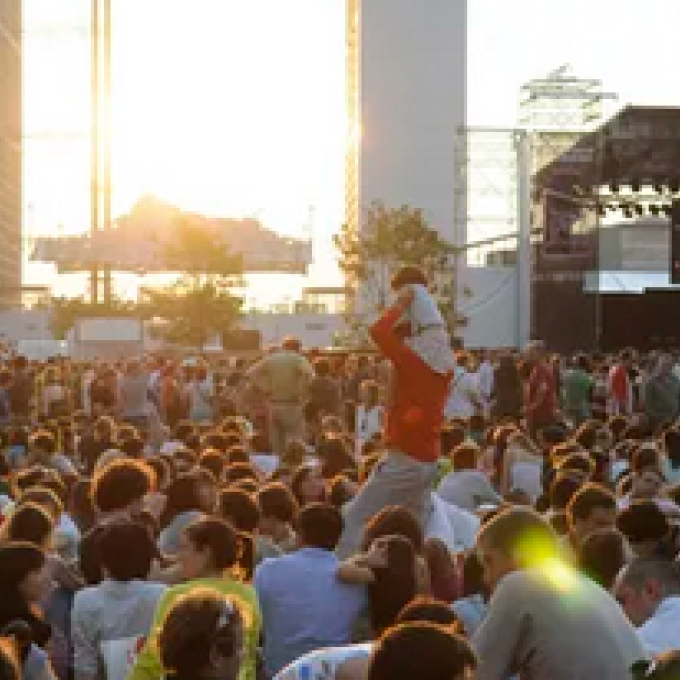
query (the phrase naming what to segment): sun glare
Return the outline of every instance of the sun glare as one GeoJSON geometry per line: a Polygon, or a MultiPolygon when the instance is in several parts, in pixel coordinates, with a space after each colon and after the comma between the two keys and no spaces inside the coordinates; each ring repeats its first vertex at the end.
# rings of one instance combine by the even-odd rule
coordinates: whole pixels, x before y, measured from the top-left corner
{"type": "MultiPolygon", "coordinates": [[[[324,245],[318,252],[327,257],[330,235],[342,223],[344,146],[346,130],[344,80],[344,4],[302,0],[283,4],[278,0],[195,0],[189,13],[183,0],[117,0],[113,5],[112,78],[112,200],[114,216],[125,213],[141,195],[152,193],[187,210],[232,217],[258,217],[269,228],[298,237],[305,235],[311,208],[324,232],[314,234],[324,245]]],[[[35,233],[52,234],[60,223],[67,234],[88,228],[88,190],[89,154],[80,148],[89,138],[89,50],[86,32],[88,14],[67,19],[80,28],[80,35],[55,13],[55,28],[46,32],[41,0],[28,0],[27,27],[28,52],[26,102],[28,134],[40,133],[25,158],[27,221],[36,223],[35,233]],[[80,138],[74,172],[63,173],[64,158],[76,158],[73,153],[56,153],[55,145],[40,136],[44,130],[64,131],[75,127],[80,138]],[[60,97],[53,101],[53,82],[59,82],[60,97]],[[64,84],[63,73],[74,76],[64,84]]]]}

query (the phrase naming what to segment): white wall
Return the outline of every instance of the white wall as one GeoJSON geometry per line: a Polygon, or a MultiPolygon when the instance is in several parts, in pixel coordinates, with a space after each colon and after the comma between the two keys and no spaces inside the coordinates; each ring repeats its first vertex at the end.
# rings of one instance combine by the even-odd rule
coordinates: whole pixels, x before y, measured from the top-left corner
{"type": "MultiPolygon", "coordinates": [[[[460,333],[466,347],[514,347],[516,342],[516,280],[514,268],[506,267],[493,268],[464,268],[459,277],[460,287],[470,287],[472,295],[468,298],[463,297],[459,300],[460,312],[470,318],[467,326],[460,333]]],[[[287,335],[297,336],[306,347],[332,347],[335,334],[346,332],[347,328],[343,316],[331,314],[251,314],[245,316],[241,324],[243,328],[261,331],[263,346],[280,343],[287,335]]]]}
{"type": "Polygon", "coordinates": [[[0,312],[0,339],[7,341],[15,345],[21,340],[37,341],[42,340],[52,340],[53,336],[49,325],[49,312],[42,310],[19,310],[8,310],[0,312]]]}
{"type": "Polygon", "coordinates": [[[287,336],[291,335],[299,338],[305,347],[332,347],[334,338],[336,332],[344,332],[346,328],[345,321],[341,315],[331,314],[246,314],[240,324],[243,329],[258,330],[261,334],[262,347],[279,343],[287,336]]]}
{"type": "Polygon", "coordinates": [[[472,296],[459,298],[459,312],[469,319],[466,327],[462,328],[460,333],[466,347],[474,348],[479,347],[514,347],[517,341],[516,270],[510,267],[468,267],[461,271],[459,279],[459,287],[467,286],[471,289],[472,296]]]}
{"type": "Polygon", "coordinates": [[[449,241],[454,241],[454,194],[455,174],[454,153],[456,128],[466,122],[466,0],[362,0],[360,4],[360,98],[361,134],[359,197],[361,207],[366,207],[374,200],[380,200],[392,208],[407,204],[423,210],[427,219],[449,241]]]}

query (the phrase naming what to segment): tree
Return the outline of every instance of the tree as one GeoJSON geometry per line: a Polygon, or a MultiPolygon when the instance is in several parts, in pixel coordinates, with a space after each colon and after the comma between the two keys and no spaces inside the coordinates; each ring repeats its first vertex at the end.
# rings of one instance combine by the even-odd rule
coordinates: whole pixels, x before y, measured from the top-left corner
{"type": "Polygon", "coordinates": [[[162,288],[145,290],[144,311],[145,317],[159,320],[158,331],[167,341],[179,344],[200,347],[216,335],[222,336],[236,325],[241,311],[242,299],[231,294],[229,289],[241,281],[243,269],[241,256],[230,253],[227,246],[220,238],[220,234],[183,216],[177,223],[174,238],[166,245],[165,258],[168,268],[181,273],[178,281],[162,288]]]}
{"type": "Polygon", "coordinates": [[[456,313],[456,285],[454,267],[454,257],[459,251],[441,238],[437,232],[428,225],[421,210],[405,206],[395,209],[387,208],[383,203],[374,202],[369,209],[358,233],[350,225],[344,225],[340,233],[334,237],[334,244],[339,253],[339,263],[349,282],[358,286],[360,298],[357,313],[353,316],[360,326],[365,324],[362,318],[386,307],[389,299],[391,277],[401,265],[416,265],[423,269],[431,284],[431,290],[439,304],[450,331],[453,335],[457,327],[466,321],[456,313]]]}
{"type": "Polygon", "coordinates": [[[222,336],[236,325],[242,304],[242,299],[232,295],[218,283],[210,282],[188,286],[180,282],[162,288],[145,291],[144,316],[159,321],[157,329],[164,339],[173,343],[195,347],[201,347],[216,335],[222,336]]]}

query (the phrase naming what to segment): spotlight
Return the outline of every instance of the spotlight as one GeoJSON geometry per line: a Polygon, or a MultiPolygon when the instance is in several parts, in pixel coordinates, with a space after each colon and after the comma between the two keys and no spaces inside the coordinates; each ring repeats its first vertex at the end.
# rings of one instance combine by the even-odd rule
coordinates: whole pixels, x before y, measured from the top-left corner
{"type": "Polygon", "coordinates": [[[631,189],[633,193],[639,193],[641,188],[641,184],[639,179],[633,179],[631,182],[631,189]]]}
{"type": "Polygon", "coordinates": [[[642,205],[636,203],[634,206],[635,213],[639,216],[642,216],[644,213],[644,209],[642,205]]]}

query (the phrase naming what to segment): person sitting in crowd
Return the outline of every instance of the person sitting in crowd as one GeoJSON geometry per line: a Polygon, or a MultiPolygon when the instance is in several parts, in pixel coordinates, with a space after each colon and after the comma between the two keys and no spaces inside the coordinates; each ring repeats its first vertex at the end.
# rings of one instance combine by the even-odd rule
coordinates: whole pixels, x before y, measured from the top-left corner
{"type": "Polygon", "coordinates": [[[343,522],[339,511],[330,504],[312,503],[302,508],[297,518],[297,526],[300,548],[288,555],[263,561],[256,570],[254,582],[262,612],[265,635],[263,651],[266,672],[272,677],[291,662],[306,653],[322,647],[343,645],[351,641],[353,629],[366,603],[366,596],[363,587],[343,584],[338,577],[339,562],[334,552],[342,531],[343,522]]]}
{"type": "Polygon", "coordinates": [[[74,680],[96,680],[101,677],[110,680],[126,680],[140,646],[149,634],[156,606],[164,590],[164,585],[146,581],[155,555],[145,527],[126,519],[119,519],[107,524],[98,540],[99,561],[104,579],[99,585],[87,587],[75,594],[71,623],[72,642],[74,650],[74,680]]]}
{"type": "Polygon", "coordinates": [[[34,680],[99,678],[157,680],[164,677],[299,680],[364,680],[368,677],[523,678],[664,678],[677,666],[675,561],[680,550],[676,439],[680,424],[665,396],[673,394],[668,355],[658,371],[658,353],[635,352],[552,356],[536,345],[523,354],[492,352],[460,355],[482,399],[466,416],[445,417],[456,371],[443,368],[450,353],[430,299],[409,297],[415,283],[397,279],[397,301],[372,330],[380,355],[305,353],[296,341],[289,354],[276,350],[265,373],[249,372],[250,359],[230,361],[207,355],[159,359],[143,357],[113,361],[6,361],[5,416],[0,405],[0,671],[34,680]],[[355,450],[356,437],[365,435],[355,406],[365,380],[372,389],[366,414],[386,408],[386,428],[367,422],[372,435],[355,450]],[[43,413],[49,373],[54,370],[71,397],[61,413],[43,413]],[[319,385],[310,392],[312,364],[338,389],[331,409],[319,385]],[[579,363],[596,385],[591,395],[571,368],[579,363]],[[422,311],[436,320],[433,338],[420,332],[422,311]],[[216,397],[208,404],[196,390],[200,382],[216,397]],[[133,402],[149,406],[149,418],[137,418],[133,402]],[[564,414],[557,404],[567,392],[564,414]],[[314,411],[312,429],[303,419],[314,411]]]}
{"type": "Polygon", "coordinates": [[[447,502],[458,507],[474,512],[481,505],[499,505],[502,500],[502,496],[494,490],[488,477],[477,469],[479,450],[475,444],[461,444],[450,453],[454,469],[442,480],[437,488],[438,495],[447,502]]]}
{"type": "Polygon", "coordinates": [[[522,676],[555,680],[578,678],[597,678],[616,680],[628,677],[633,663],[645,658],[646,654],[634,630],[613,598],[593,582],[567,566],[562,559],[559,543],[550,526],[534,511],[522,508],[511,508],[501,512],[480,530],[477,548],[487,584],[492,592],[488,612],[472,639],[479,661],[475,677],[479,680],[502,680],[519,672],[522,676]]]}
{"type": "Polygon", "coordinates": [[[163,594],[156,609],[149,639],[135,661],[129,680],[153,680],[159,677],[162,667],[162,660],[158,653],[158,638],[164,618],[174,602],[198,589],[206,589],[222,597],[237,597],[247,614],[244,619],[245,650],[242,668],[242,680],[254,680],[256,676],[256,650],[262,624],[258,599],[253,587],[242,580],[243,575],[252,573],[253,550],[250,537],[239,534],[224,520],[206,517],[195,521],[183,531],[177,556],[180,583],[166,590],[163,594]]]}
{"type": "Polygon", "coordinates": [[[656,656],[669,651],[680,649],[680,568],[677,563],[657,557],[638,557],[621,569],[613,588],[613,592],[631,621],[637,627],[638,635],[649,655],[656,656]]]}
{"type": "Polygon", "coordinates": [[[245,642],[248,614],[237,599],[221,596],[213,591],[198,588],[177,599],[170,607],[161,624],[158,633],[158,645],[160,657],[166,676],[178,680],[235,680],[239,678],[245,651],[245,642]]]}

